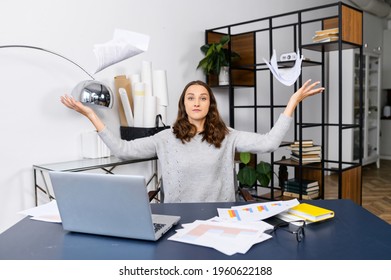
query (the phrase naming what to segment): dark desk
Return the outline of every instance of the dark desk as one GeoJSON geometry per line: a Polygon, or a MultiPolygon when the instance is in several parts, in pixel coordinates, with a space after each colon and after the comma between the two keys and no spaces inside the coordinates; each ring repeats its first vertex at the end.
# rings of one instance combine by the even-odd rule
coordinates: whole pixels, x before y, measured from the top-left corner
{"type": "MultiPolygon", "coordinates": [[[[306,227],[305,238],[300,244],[290,232],[278,231],[273,238],[255,245],[245,254],[236,254],[232,256],[227,256],[214,249],[166,240],[173,233],[174,229],[157,242],[152,242],[65,232],[60,224],[48,223],[24,219],[0,235],[0,259],[136,259],[140,260],[147,259],[264,259],[272,260],[277,259],[350,259],[391,259],[391,226],[361,207],[348,200],[316,200],[311,203],[331,209],[335,211],[335,218],[321,223],[311,224],[306,227]]],[[[186,204],[152,204],[153,213],[178,214],[182,216],[181,223],[188,223],[198,219],[204,220],[217,215],[216,207],[231,207],[232,203],[190,203],[186,204]]]]}

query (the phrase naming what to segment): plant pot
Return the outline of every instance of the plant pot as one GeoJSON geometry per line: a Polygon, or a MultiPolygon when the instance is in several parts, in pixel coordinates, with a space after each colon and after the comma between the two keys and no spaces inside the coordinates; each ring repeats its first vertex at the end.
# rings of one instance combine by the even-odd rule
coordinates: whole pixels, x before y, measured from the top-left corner
{"type": "Polygon", "coordinates": [[[229,68],[228,66],[224,66],[222,67],[221,67],[219,75],[219,85],[229,85],[229,68]]]}

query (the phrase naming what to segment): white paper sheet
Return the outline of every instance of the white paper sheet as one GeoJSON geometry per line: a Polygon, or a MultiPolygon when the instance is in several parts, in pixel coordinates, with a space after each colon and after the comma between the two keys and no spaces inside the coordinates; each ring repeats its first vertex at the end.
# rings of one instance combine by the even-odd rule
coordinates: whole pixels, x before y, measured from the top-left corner
{"type": "Polygon", "coordinates": [[[143,52],[147,51],[150,39],[148,35],[146,35],[126,30],[116,29],[114,32],[113,39],[107,42],[102,44],[98,44],[94,45],[93,51],[96,57],[97,61],[97,68],[95,72],[96,73],[114,64],[139,54],[143,52]]]}
{"type": "Polygon", "coordinates": [[[286,86],[290,86],[294,84],[300,75],[301,73],[301,65],[303,57],[300,54],[298,50],[297,55],[297,56],[294,67],[288,68],[279,68],[277,62],[276,55],[276,51],[274,48],[273,53],[273,54],[270,60],[270,64],[264,57],[263,59],[276,79],[286,86]]]}
{"type": "Polygon", "coordinates": [[[52,200],[51,202],[35,207],[25,210],[19,212],[19,214],[25,215],[27,216],[31,216],[31,219],[36,220],[42,221],[49,222],[61,223],[61,220],[56,201],[52,200]]]}
{"type": "Polygon", "coordinates": [[[255,244],[271,238],[271,236],[263,232],[273,227],[268,224],[263,222],[253,223],[237,223],[227,222],[205,221],[200,221],[198,220],[189,224],[184,224],[182,229],[177,230],[177,233],[167,239],[169,240],[203,246],[213,248],[227,255],[232,255],[236,253],[244,254],[255,244]]]}

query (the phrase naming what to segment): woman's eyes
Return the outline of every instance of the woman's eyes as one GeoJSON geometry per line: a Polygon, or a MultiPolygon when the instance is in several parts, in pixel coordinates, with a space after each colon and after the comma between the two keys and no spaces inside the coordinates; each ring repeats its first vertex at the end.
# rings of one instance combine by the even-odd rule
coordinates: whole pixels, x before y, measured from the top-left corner
{"type": "MultiPolygon", "coordinates": [[[[187,97],[187,100],[192,101],[196,98],[193,97],[187,97]]],[[[202,97],[201,100],[203,101],[207,101],[208,100],[207,97],[202,97]]]]}

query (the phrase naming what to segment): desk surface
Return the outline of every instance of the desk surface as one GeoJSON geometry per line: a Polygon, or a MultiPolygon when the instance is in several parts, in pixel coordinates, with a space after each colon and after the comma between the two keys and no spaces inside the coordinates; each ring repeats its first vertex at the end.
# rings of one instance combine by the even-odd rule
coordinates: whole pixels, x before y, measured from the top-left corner
{"type": "MultiPolygon", "coordinates": [[[[277,259],[287,260],[292,259],[350,259],[391,259],[391,226],[361,207],[348,200],[317,200],[309,202],[336,211],[333,219],[318,223],[307,225],[305,233],[305,239],[299,244],[291,233],[283,231],[277,231],[271,239],[255,245],[245,254],[236,254],[232,256],[227,256],[213,249],[204,247],[166,240],[168,236],[174,234],[174,228],[156,242],[99,236],[67,232],[62,230],[62,225],[31,220],[27,217],[0,235],[0,259],[111,259],[171,259],[266,259],[270,260],[277,259]]],[[[217,215],[216,207],[229,207],[235,203],[185,203],[181,204],[152,204],[153,213],[170,214],[178,214],[182,216],[181,223],[188,223],[198,219],[204,220],[217,215]]]]}

